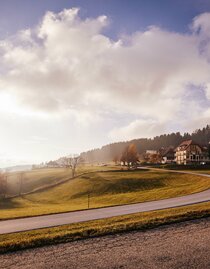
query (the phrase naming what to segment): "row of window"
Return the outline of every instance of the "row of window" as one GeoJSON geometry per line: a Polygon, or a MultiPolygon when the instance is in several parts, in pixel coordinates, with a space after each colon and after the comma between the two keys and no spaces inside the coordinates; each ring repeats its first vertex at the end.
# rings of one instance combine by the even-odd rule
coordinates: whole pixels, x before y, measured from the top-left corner
{"type": "Polygon", "coordinates": [[[186,156],[178,156],[175,158],[179,161],[185,161],[183,160],[189,159],[193,161],[203,160],[207,160],[209,158],[206,156],[200,155],[202,156],[198,155],[190,155],[188,159],[186,156]]]}

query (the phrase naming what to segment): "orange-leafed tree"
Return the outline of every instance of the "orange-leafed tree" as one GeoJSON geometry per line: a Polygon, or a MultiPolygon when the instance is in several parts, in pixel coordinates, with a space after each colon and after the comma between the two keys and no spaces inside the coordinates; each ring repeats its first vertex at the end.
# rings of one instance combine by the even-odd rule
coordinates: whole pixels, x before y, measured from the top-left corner
{"type": "Polygon", "coordinates": [[[161,157],[159,153],[153,153],[155,154],[151,154],[150,157],[150,163],[155,164],[161,163],[161,157]]]}
{"type": "Polygon", "coordinates": [[[123,162],[123,165],[127,165],[128,169],[131,167],[136,167],[138,162],[139,162],[139,155],[137,151],[136,145],[135,144],[131,144],[127,146],[123,152],[121,158],[121,162],[123,162]]]}

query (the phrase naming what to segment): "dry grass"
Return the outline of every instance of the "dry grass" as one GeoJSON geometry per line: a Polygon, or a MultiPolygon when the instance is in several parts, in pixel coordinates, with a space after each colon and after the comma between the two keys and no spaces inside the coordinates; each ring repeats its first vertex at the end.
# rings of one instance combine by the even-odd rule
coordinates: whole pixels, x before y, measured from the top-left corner
{"type": "MultiPolygon", "coordinates": [[[[19,194],[20,188],[20,179],[21,173],[22,173],[23,180],[22,189],[22,193],[26,193],[31,192],[40,188],[41,188],[53,185],[66,180],[71,179],[71,171],[70,169],[62,168],[43,168],[41,169],[36,169],[28,171],[23,172],[14,172],[8,174],[7,177],[8,186],[7,195],[9,196],[13,196],[19,194]]],[[[110,169],[109,170],[113,169],[113,167],[105,167],[86,165],[87,166],[82,166],[78,167],[77,172],[77,174],[81,174],[87,172],[91,172],[110,169]]]]}
{"type": "Polygon", "coordinates": [[[157,211],[134,214],[106,219],[62,226],[19,233],[3,235],[0,235],[0,253],[4,253],[10,251],[14,251],[22,249],[47,245],[68,242],[75,240],[91,237],[122,232],[127,231],[151,228],[166,224],[210,216],[210,202],[206,203],[183,207],[157,211]]]}
{"type": "Polygon", "coordinates": [[[129,172],[123,171],[118,171],[96,172],[87,174],[65,183],[47,190],[24,196],[7,200],[1,202],[0,206],[1,210],[0,219],[4,219],[29,216],[71,211],[85,209],[87,208],[87,195],[90,194],[90,207],[94,208],[134,203],[139,202],[155,200],[173,197],[189,194],[207,189],[210,187],[210,179],[200,176],[182,174],[178,174],[162,171],[152,171],[142,170],[129,172]]]}

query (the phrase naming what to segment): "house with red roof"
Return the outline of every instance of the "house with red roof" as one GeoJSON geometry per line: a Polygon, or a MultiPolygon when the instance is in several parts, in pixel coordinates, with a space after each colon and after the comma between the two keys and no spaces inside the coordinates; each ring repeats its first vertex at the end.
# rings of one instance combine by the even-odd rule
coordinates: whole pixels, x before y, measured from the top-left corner
{"type": "Polygon", "coordinates": [[[204,164],[208,162],[209,162],[208,149],[200,145],[192,140],[186,140],[188,141],[183,141],[175,150],[175,160],[177,164],[185,164],[183,165],[190,164],[204,164]]]}

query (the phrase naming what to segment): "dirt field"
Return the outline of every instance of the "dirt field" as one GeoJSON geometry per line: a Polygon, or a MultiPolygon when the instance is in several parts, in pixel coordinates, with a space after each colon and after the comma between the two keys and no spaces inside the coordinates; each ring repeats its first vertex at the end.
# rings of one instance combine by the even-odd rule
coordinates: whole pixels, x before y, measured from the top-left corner
{"type": "Polygon", "coordinates": [[[108,236],[52,246],[13,253],[0,256],[0,269],[26,268],[28,269],[59,268],[72,268],[76,269],[89,268],[119,268],[166,269],[164,268],[177,269],[206,269],[210,268],[210,218],[192,221],[163,227],[143,232],[140,231],[108,236]]]}

